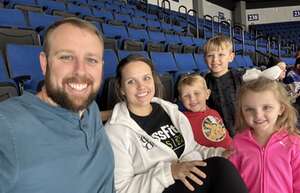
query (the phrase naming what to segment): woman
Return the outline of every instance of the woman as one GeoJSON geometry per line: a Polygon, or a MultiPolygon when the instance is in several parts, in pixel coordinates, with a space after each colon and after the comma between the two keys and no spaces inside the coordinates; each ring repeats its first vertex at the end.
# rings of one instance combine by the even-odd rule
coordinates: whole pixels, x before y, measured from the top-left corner
{"type": "Polygon", "coordinates": [[[105,126],[108,135],[113,147],[115,159],[115,186],[118,193],[174,193],[178,192],[182,193],[194,191],[197,192],[220,192],[243,193],[247,191],[242,180],[230,162],[225,159],[220,157],[211,158],[209,157],[220,156],[224,153],[224,148],[208,148],[197,144],[194,140],[192,129],[186,117],[178,110],[177,106],[154,96],[159,94],[159,80],[155,74],[152,62],[150,60],[138,55],[130,55],[119,62],[116,74],[117,88],[117,92],[121,102],[115,105],[111,118],[105,126]]]}

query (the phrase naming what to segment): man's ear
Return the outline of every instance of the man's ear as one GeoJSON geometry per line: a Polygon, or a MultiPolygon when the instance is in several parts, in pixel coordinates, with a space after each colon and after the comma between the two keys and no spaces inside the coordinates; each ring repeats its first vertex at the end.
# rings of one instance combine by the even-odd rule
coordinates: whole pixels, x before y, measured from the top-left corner
{"type": "Polygon", "coordinates": [[[45,53],[46,52],[40,52],[39,58],[40,64],[41,69],[44,76],[45,76],[47,67],[48,63],[47,65],[47,57],[45,53]]]}

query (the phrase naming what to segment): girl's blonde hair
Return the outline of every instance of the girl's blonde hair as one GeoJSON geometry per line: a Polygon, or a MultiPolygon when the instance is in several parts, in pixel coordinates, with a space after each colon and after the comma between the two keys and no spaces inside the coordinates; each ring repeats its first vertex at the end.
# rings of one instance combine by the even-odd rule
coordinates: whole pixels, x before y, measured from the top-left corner
{"type": "Polygon", "coordinates": [[[296,129],[297,117],[297,112],[295,108],[291,105],[290,99],[286,90],[282,83],[275,80],[272,80],[262,77],[254,80],[246,81],[241,87],[237,98],[236,109],[237,109],[236,114],[235,122],[235,127],[237,131],[241,131],[247,127],[242,111],[242,100],[249,91],[255,92],[272,91],[275,97],[284,108],[282,115],[278,116],[277,120],[276,125],[279,129],[283,128],[287,130],[292,134],[299,134],[297,127],[296,129]]]}
{"type": "Polygon", "coordinates": [[[216,36],[208,40],[206,44],[204,46],[204,54],[205,56],[208,52],[212,51],[225,50],[229,50],[231,53],[233,50],[233,46],[231,38],[227,36],[221,35],[217,36],[216,36]]]}

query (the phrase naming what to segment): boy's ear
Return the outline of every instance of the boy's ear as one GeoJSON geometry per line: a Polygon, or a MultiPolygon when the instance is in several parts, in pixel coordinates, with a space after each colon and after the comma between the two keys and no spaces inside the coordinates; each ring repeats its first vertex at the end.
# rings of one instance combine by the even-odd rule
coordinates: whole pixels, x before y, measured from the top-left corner
{"type": "Polygon", "coordinates": [[[230,62],[232,62],[234,60],[235,54],[236,53],[232,52],[230,54],[230,62]]]}
{"type": "Polygon", "coordinates": [[[206,100],[208,100],[211,94],[211,90],[209,89],[207,89],[207,95],[206,100]]]}

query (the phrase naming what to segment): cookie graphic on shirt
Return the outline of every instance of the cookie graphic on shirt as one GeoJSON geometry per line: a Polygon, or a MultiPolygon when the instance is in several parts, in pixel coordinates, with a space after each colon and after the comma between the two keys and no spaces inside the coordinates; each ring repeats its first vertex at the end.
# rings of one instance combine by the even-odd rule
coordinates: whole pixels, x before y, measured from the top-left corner
{"type": "Polygon", "coordinates": [[[202,125],[203,130],[202,131],[204,136],[209,140],[214,142],[218,142],[223,141],[226,135],[226,130],[222,120],[212,116],[208,116],[203,120],[202,125]]]}

